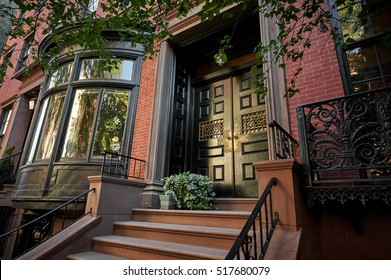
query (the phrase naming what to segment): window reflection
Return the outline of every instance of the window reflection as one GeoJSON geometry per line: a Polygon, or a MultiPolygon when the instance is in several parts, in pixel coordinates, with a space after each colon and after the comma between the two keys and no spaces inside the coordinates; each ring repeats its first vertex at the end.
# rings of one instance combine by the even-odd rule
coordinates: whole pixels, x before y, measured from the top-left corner
{"type": "Polygon", "coordinates": [[[62,157],[75,157],[73,158],[87,157],[89,140],[92,133],[93,122],[99,94],[99,89],[94,88],[92,89],[80,89],[76,91],[66,133],[65,141],[63,148],[62,157]]]}
{"type": "Polygon", "coordinates": [[[121,150],[123,139],[127,112],[129,95],[130,91],[126,90],[104,89],[102,104],[99,113],[98,125],[94,142],[93,157],[100,156],[103,151],[116,152],[120,152],[121,150]]]}
{"type": "Polygon", "coordinates": [[[27,162],[31,162],[33,158],[35,152],[39,137],[39,134],[42,128],[44,119],[45,113],[47,109],[49,98],[46,98],[43,102],[40,108],[37,124],[33,138],[32,143],[30,147],[30,151],[28,157],[27,162]]]}
{"type": "Polygon", "coordinates": [[[68,63],[60,66],[59,67],[50,77],[49,79],[49,83],[48,87],[49,89],[56,86],[60,85],[60,84],[68,82],[70,79],[70,77],[72,70],[73,63],[68,63]]]}
{"type": "MultiPolygon", "coordinates": [[[[134,63],[132,59],[117,60],[117,65],[110,68],[104,68],[100,66],[105,65],[105,61],[100,59],[85,59],[80,61],[80,70],[79,79],[91,79],[88,87],[73,89],[71,101],[64,112],[65,127],[59,128],[66,92],[62,90],[52,93],[43,100],[36,121],[36,130],[32,136],[30,149],[27,156],[27,162],[31,162],[35,159],[48,159],[52,157],[55,142],[61,140],[60,150],[56,150],[61,158],[87,160],[91,157],[100,157],[102,151],[121,152],[125,139],[127,123],[127,114],[131,89],[103,88],[97,85],[93,79],[112,79],[114,84],[119,79],[132,81],[134,63]]],[[[59,85],[72,82],[72,74],[74,61],[60,65],[54,74],[48,77],[47,88],[55,88],[59,85]]],[[[79,84],[70,83],[75,87],[79,84]]]]}
{"type": "Polygon", "coordinates": [[[346,39],[351,38],[344,47],[349,68],[350,80],[352,85],[353,93],[372,90],[390,85],[391,79],[391,63],[389,37],[385,35],[391,29],[391,18],[388,16],[391,11],[391,2],[388,0],[369,0],[365,1],[359,0],[344,1],[343,5],[339,6],[339,14],[341,21],[342,32],[346,39]]]}
{"type": "Polygon", "coordinates": [[[340,5],[338,11],[341,21],[341,25],[343,34],[355,40],[359,40],[372,35],[389,30],[391,28],[391,24],[389,18],[389,14],[391,11],[391,5],[388,0],[369,0],[365,1],[359,0],[349,0],[340,5]]]}
{"type": "Polygon", "coordinates": [[[47,115],[46,120],[47,120],[43,131],[40,145],[38,149],[37,159],[48,159],[51,155],[57,135],[59,126],[60,119],[66,93],[64,92],[58,92],[50,97],[47,115]]]}
{"type": "Polygon", "coordinates": [[[99,78],[104,79],[118,79],[131,80],[133,73],[133,68],[134,60],[127,60],[123,59],[113,60],[113,64],[107,66],[106,60],[98,59],[84,59],[81,64],[79,79],[95,79],[99,78]]]}

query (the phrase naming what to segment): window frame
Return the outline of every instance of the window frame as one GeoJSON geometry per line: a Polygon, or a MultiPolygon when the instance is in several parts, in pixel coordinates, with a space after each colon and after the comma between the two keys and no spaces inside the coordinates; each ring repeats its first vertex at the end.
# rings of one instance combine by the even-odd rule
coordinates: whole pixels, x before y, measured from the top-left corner
{"type": "Polygon", "coordinates": [[[6,134],[9,123],[12,113],[13,106],[11,105],[12,106],[8,106],[4,108],[3,108],[1,117],[0,128],[0,137],[2,137],[6,134]]]}
{"type": "Polygon", "coordinates": [[[27,66],[28,58],[31,51],[31,48],[33,43],[34,35],[32,34],[28,36],[27,36],[25,40],[24,41],[23,47],[21,50],[19,57],[17,61],[17,65],[15,70],[15,74],[16,73],[26,68],[27,66]]]}
{"type": "MultiPolygon", "coordinates": [[[[137,53],[115,53],[117,59],[133,60],[132,71],[132,76],[131,80],[115,79],[92,79],[78,80],[82,59],[89,58],[94,58],[88,54],[80,54],[75,56],[73,60],[62,61],[60,65],[71,63],[73,64],[69,80],[56,86],[49,88],[50,80],[50,76],[46,76],[45,86],[41,95],[39,103],[39,107],[43,107],[43,101],[60,91],[65,90],[66,92],[63,110],[59,124],[61,129],[57,134],[57,138],[49,160],[56,163],[77,162],[94,163],[103,161],[101,157],[93,157],[93,147],[96,135],[100,107],[102,102],[104,88],[124,90],[128,90],[129,92],[126,114],[126,121],[123,136],[123,142],[121,146],[121,153],[127,155],[131,152],[136,111],[141,70],[142,56],[137,53]],[[98,105],[95,109],[91,135],[88,140],[88,147],[87,156],[74,158],[66,157],[62,157],[69,120],[73,105],[73,101],[77,90],[86,88],[99,88],[98,105]]],[[[34,122],[34,132],[30,139],[25,164],[34,164],[35,161],[38,164],[43,161],[47,161],[47,159],[37,159],[39,148],[41,144],[43,131],[47,123],[47,113],[49,108],[47,108],[40,128],[39,126],[39,113],[34,122]],[[34,140],[36,133],[39,133],[38,140],[34,140]]]]}
{"type": "MultiPolygon", "coordinates": [[[[340,72],[345,95],[355,94],[367,91],[368,90],[358,91],[355,90],[355,85],[363,84],[367,81],[381,80],[383,86],[374,89],[379,89],[387,87],[385,80],[386,79],[391,77],[391,75],[384,75],[382,62],[379,56],[379,45],[380,39],[384,37],[385,31],[372,34],[359,39],[354,42],[345,42],[346,46],[338,45],[336,49],[337,56],[339,63],[340,72]],[[374,52],[376,59],[376,66],[380,73],[380,75],[374,78],[371,78],[356,82],[353,81],[350,71],[350,67],[347,52],[355,49],[361,47],[366,47],[369,46],[374,47],[374,52]]],[[[341,36],[343,35],[342,26],[340,20],[339,9],[335,5],[335,0],[328,0],[328,5],[330,9],[333,16],[331,22],[333,28],[337,28],[338,31],[341,36]]],[[[363,0],[356,0],[359,2],[363,3],[363,5],[367,5],[367,1],[363,0]]],[[[368,28],[372,30],[372,26],[368,28]]],[[[391,28],[386,31],[391,31],[391,28]]],[[[369,20],[370,23],[370,17],[369,20]]]]}

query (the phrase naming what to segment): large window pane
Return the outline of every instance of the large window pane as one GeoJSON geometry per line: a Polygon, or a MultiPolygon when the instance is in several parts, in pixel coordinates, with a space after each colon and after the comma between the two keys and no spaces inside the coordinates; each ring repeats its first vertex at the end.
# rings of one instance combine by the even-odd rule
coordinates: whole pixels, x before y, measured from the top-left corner
{"type": "Polygon", "coordinates": [[[84,158],[87,157],[89,140],[91,136],[93,124],[99,93],[99,89],[94,88],[92,89],[80,89],[76,91],[71,113],[66,132],[65,142],[63,148],[62,157],[84,158]]]}
{"type": "Polygon", "coordinates": [[[381,76],[380,68],[379,67],[374,46],[370,45],[371,46],[364,46],[353,49],[346,52],[349,64],[350,73],[352,80],[353,84],[365,82],[368,82],[381,76]]]}
{"type": "Polygon", "coordinates": [[[58,92],[50,97],[50,103],[47,114],[46,121],[42,135],[40,146],[38,148],[37,159],[47,159],[51,156],[55,141],[57,136],[61,114],[63,106],[66,93],[64,92],[58,92]]]}
{"type": "Polygon", "coordinates": [[[389,0],[368,0],[364,1],[360,0],[350,0],[344,2],[339,8],[338,12],[341,19],[341,25],[343,34],[355,40],[360,40],[372,35],[387,31],[391,28],[391,23],[389,15],[391,11],[391,4],[389,0]],[[362,8],[366,5],[365,9],[362,8]]]}
{"type": "Polygon", "coordinates": [[[0,126],[0,136],[4,135],[7,129],[9,121],[12,111],[12,109],[8,108],[10,109],[5,109],[4,112],[2,120],[0,126]]]}
{"type": "Polygon", "coordinates": [[[72,69],[73,63],[68,63],[60,66],[59,67],[50,77],[49,79],[49,83],[48,87],[49,89],[63,83],[69,82],[72,69]]]}
{"type": "Polygon", "coordinates": [[[132,80],[134,60],[114,60],[112,65],[105,65],[107,61],[100,59],[84,59],[81,64],[80,74],[79,75],[79,79],[117,79],[132,80]]]}
{"type": "Polygon", "coordinates": [[[341,26],[343,35],[347,36],[355,40],[362,39],[368,35],[368,31],[362,24],[360,18],[359,20],[359,15],[362,11],[362,5],[361,0],[352,0],[348,1],[339,7],[339,11],[338,12],[341,19],[341,26]]]}
{"type": "Polygon", "coordinates": [[[94,141],[94,145],[93,156],[100,156],[103,151],[117,152],[121,152],[123,140],[125,125],[130,91],[128,90],[104,89],[101,108],[99,111],[98,125],[94,141]]]}
{"type": "Polygon", "coordinates": [[[378,51],[378,55],[380,59],[382,70],[384,76],[387,76],[391,75],[391,47],[390,45],[378,44],[377,47],[378,51]]]}
{"type": "Polygon", "coordinates": [[[390,0],[367,0],[365,1],[368,6],[368,11],[370,19],[372,31],[373,34],[390,30],[391,26],[390,14],[391,10],[391,4],[390,0]]]}
{"type": "Polygon", "coordinates": [[[45,115],[49,101],[49,98],[46,98],[43,102],[40,108],[38,119],[34,135],[31,143],[30,150],[28,155],[27,162],[32,162],[37,145],[39,139],[39,135],[42,128],[45,115]]]}

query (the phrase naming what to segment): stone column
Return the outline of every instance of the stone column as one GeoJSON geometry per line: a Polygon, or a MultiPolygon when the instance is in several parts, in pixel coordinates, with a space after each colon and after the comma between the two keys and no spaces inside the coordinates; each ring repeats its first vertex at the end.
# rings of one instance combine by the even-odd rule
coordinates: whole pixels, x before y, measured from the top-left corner
{"type": "Polygon", "coordinates": [[[165,174],[165,170],[169,157],[167,152],[169,149],[169,136],[172,96],[175,71],[175,55],[174,51],[167,42],[163,42],[159,53],[157,69],[156,84],[153,105],[151,129],[149,138],[148,159],[148,167],[146,175],[146,181],[147,185],[143,191],[141,199],[141,207],[152,208],[158,208],[160,204],[158,195],[162,193],[162,179],[165,174]]]}
{"type": "MultiPolygon", "coordinates": [[[[267,113],[267,119],[276,121],[285,129],[289,132],[289,125],[288,102],[287,98],[285,97],[286,89],[286,81],[284,69],[280,68],[277,63],[274,62],[274,57],[272,51],[270,51],[267,56],[267,62],[263,66],[263,71],[267,73],[266,86],[268,90],[266,97],[265,97],[267,113]]],[[[272,40],[276,38],[278,31],[277,27],[273,19],[266,17],[262,14],[259,14],[260,30],[261,42],[266,45],[272,40]]],[[[273,147],[274,143],[273,136],[270,129],[268,133],[269,145],[269,159],[276,159],[273,147]]]]}

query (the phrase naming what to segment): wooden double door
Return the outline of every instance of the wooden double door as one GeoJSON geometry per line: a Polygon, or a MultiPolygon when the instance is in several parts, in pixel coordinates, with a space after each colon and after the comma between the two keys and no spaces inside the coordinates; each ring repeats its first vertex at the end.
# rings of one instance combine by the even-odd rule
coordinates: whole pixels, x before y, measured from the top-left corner
{"type": "Polygon", "coordinates": [[[258,193],[256,173],[253,166],[253,162],[268,159],[267,121],[265,104],[261,94],[255,92],[258,75],[251,73],[246,73],[234,76],[209,83],[196,88],[194,118],[196,136],[194,140],[193,150],[194,162],[197,172],[208,176],[213,180],[215,191],[219,197],[257,197],[258,193]]]}

